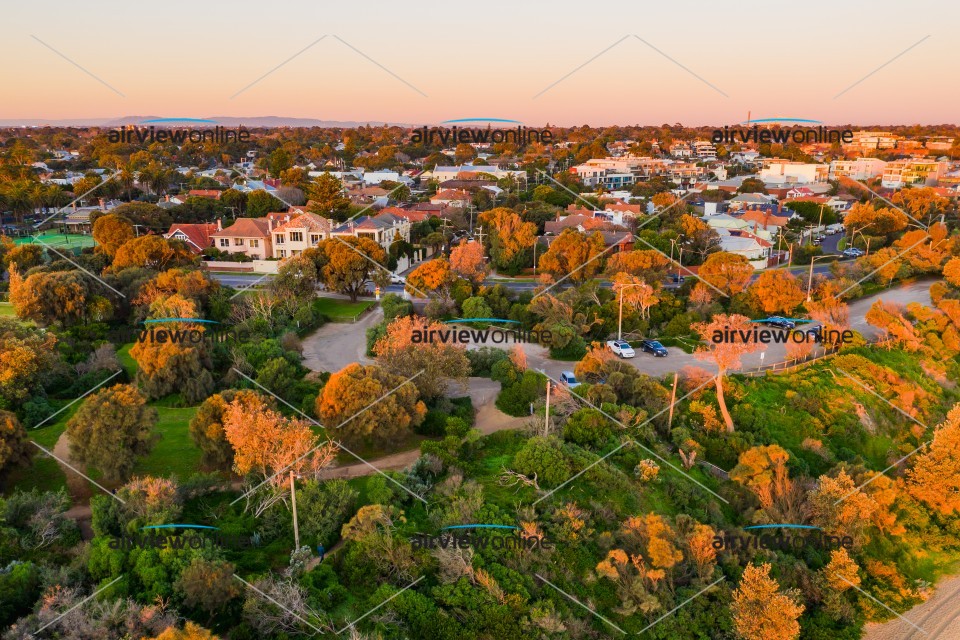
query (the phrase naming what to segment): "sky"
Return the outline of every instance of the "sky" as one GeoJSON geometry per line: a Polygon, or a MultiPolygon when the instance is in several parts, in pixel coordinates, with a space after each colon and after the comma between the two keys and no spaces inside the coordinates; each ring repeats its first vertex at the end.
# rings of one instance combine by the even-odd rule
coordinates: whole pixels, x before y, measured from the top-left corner
{"type": "Polygon", "coordinates": [[[80,4],[58,0],[3,0],[0,21],[5,27],[0,49],[0,119],[108,118],[135,115],[189,117],[273,115],[347,121],[382,121],[423,124],[470,117],[517,119],[528,125],[725,125],[763,117],[811,118],[830,124],[930,124],[957,123],[960,85],[955,81],[960,49],[956,34],[960,3],[927,0],[858,2],[810,0],[803,3],[675,1],[522,2],[517,0],[456,3],[427,0],[415,3],[373,0],[345,3],[291,0],[212,2],[169,0],[156,4],[103,1],[80,4]]]}

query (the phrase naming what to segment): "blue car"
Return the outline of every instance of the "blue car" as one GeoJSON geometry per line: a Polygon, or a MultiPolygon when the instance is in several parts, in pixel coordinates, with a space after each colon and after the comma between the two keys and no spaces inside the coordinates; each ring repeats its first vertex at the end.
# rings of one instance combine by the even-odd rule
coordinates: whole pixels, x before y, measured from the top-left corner
{"type": "Polygon", "coordinates": [[[656,357],[665,357],[669,354],[667,350],[660,342],[653,340],[643,340],[640,344],[640,349],[645,352],[651,353],[656,357]]]}

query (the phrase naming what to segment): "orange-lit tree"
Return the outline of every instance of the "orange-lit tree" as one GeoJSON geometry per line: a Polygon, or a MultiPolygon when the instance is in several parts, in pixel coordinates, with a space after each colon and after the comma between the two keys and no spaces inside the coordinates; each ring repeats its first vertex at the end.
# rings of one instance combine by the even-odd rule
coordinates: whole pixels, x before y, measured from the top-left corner
{"type": "Polygon", "coordinates": [[[734,424],[726,405],[723,389],[723,379],[728,370],[740,368],[742,356],[760,350],[763,345],[758,342],[744,340],[741,335],[752,331],[753,326],[748,317],[736,314],[730,315],[719,314],[714,316],[711,321],[697,324],[693,328],[709,346],[702,347],[694,354],[698,359],[715,363],[718,370],[715,380],[718,402],[728,432],[734,432],[734,424]],[[721,337],[721,341],[714,341],[715,336],[721,337]]]}

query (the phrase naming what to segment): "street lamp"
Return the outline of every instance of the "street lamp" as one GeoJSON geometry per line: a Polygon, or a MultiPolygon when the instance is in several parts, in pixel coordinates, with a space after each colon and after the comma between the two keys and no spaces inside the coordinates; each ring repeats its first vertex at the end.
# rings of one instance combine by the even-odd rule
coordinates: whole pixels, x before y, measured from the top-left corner
{"type": "Polygon", "coordinates": [[[820,256],[811,256],[810,270],[809,271],[808,285],[807,302],[811,301],[812,286],[813,268],[815,261],[819,259],[823,259],[832,258],[832,255],[824,255],[820,256]]]}
{"type": "Polygon", "coordinates": [[[862,229],[867,227],[862,227],[859,229],[854,230],[851,239],[851,244],[857,233],[859,233],[862,238],[864,238],[866,245],[866,251],[865,256],[869,256],[869,249],[871,238],[862,233],[862,229]]]}

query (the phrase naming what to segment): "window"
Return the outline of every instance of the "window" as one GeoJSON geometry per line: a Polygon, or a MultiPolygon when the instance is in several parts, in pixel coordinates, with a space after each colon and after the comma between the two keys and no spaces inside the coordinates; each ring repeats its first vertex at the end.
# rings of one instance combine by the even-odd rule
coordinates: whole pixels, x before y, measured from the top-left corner
{"type": "Polygon", "coordinates": [[[284,244],[285,240],[285,234],[276,234],[276,243],[279,244],[284,244]]]}
{"type": "Polygon", "coordinates": [[[285,258],[286,256],[286,250],[282,249],[281,248],[278,252],[279,254],[279,258],[285,258]]]}
{"type": "Polygon", "coordinates": [[[302,242],[303,240],[303,236],[302,232],[290,232],[290,236],[291,242],[302,242]]]}
{"type": "Polygon", "coordinates": [[[318,234],[311,234],[310,237],[310,242],[313,246],[314,245],[318,244],[320,240],[320,235],[318,234]]]}
{"type": "Polygon", "coordinates": [[[234,243],[235,246],[243,246],[244,244],[244,239],[242,238],[235,238],[234,243]]]}
{"type": "Polygon", "coordinates": [[[229,239],[225,238],[221,238],[220,240],[219,238],[219,244],[221,247],[228,248],[229,246],[229,239]]]}
{"type": "Polygon", "coordinates": [[[253,248],[258,248],[259,246],[259,240],[257,239],[251,239],[250,242],[250,246],[253,248]]]}

